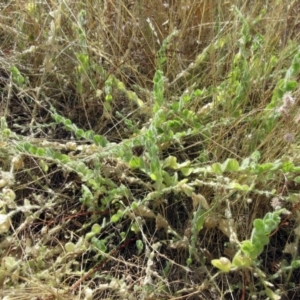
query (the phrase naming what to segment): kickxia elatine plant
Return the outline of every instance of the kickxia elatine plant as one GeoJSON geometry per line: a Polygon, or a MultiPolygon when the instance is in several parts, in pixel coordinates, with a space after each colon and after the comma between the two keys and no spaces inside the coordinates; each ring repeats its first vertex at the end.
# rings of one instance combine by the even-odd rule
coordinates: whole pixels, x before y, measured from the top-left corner
{"type": "Polygon", "coordinates": [[[186,299],[194,297],[201,299],[299,299],[299,186],[300,180],[299,137],[299,87],[300,55],[297,17],[300,11],[298,1],[209,1],[127,1],[123,0],[78,2],[55,0],[50,2],[26,0],[21,5],[15,1],[0,4],[0,110],[0,291],[1,299],[21,298],[74,299],[186,299]]]}

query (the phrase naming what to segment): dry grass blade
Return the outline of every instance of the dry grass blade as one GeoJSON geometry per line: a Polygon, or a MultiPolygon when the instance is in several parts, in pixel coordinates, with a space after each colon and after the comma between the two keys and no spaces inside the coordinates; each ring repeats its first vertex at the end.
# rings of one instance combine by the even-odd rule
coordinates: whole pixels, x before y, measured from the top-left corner
{"type": "Polygon", "coordinates": [[[85,299],[252,299],[299,298],[299,216],[300,161],[298,136],[300,120],[299,99],[300,56],[299,45],[299,1],[260,1],[168,0],[134,1],[128,0],[80,1],[3,1],[0,5],[0,284],[2,299],[85,299]]]}

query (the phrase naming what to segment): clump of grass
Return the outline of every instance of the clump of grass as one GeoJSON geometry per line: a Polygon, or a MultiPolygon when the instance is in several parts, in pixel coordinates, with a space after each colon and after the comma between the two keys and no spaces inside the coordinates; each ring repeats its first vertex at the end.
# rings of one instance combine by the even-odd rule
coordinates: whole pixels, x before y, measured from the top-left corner
{"type": "Polygon", "coordinates": [[[0,135],[0,256],[0,283],[3,297],[33,297],[68,299],[138,299],[187,299],[193,296],[203,299],[249,298],[264,299],[296,298],[298,294],[299,256],[297,247],[299,239],[299,199],[298,115],[299,39],[295,14],[299,9],[297,2],[259,3],[232,1],[215,4],[211,1],[108,1],[83,3],[62,1],[40,2],[27,0],[22,7],[16,2],[1,4],[0,25],[2,51],[0,55],[1,122],[0,135]]]}

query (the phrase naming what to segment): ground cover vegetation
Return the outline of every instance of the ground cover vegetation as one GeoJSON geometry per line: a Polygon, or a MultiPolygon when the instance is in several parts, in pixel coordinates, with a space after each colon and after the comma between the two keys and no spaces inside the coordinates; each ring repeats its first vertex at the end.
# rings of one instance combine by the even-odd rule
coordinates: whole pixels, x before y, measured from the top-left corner
{"type": "Polygon", "coordinates": [[[3,0],[0,5],[0,239],[0,293],[2,299],[299,299],[300,175],[299,138],[300,117],[298,84],[300,67],[299,1],[285,0],[260,1],[174,0],[102,0],[75,1],[63,0],[3,0]]]}

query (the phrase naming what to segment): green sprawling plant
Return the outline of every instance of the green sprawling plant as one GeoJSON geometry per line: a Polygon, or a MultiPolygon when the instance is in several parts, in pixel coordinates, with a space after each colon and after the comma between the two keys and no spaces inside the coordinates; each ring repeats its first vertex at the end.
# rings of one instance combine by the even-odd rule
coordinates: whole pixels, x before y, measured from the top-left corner
{"type": "Polygon", "coordinates": [[[28,0],[21,5],[16,1],[0,4],[0,89],[1,95],[0,154],[0,294],[3,299],[21,298],[70,299],[188,299],[194,296],[200,299],[290,299],[300,297],[299,284],[300,257],[298,249],[299,237],[299,185],[300,181],[298,85],[300,54],[296,15],[300,10],[297,1],[278,1],[259,3],[232,0],[220,3],[204,0],[132,2],[118,0],[89,3],[55,0],[51,2],[28,0]]]}

